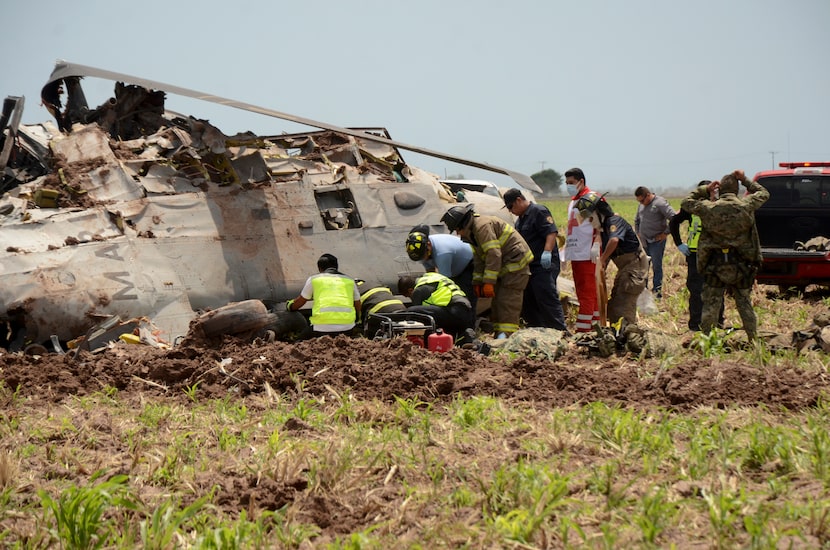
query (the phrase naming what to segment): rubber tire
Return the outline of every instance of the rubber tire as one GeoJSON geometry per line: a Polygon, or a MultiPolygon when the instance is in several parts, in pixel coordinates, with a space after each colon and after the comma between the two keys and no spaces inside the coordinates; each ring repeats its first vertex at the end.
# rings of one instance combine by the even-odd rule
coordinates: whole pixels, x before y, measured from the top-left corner
{"type": "Polygon", "coordinates": [[[211,337],[221,334],[235,334],[258,330],[264,328],[274,321],[274,314],[270,313],[262,301],[258,300],[248,300],[246,301],[232,303],[201,315],[198,320],[206,337],[211,337]]]}
{"type": "Polygon", "coordinates": [[[303,313],[296,311],[289,312],[284,309],[284,302],[272,311],[272,315],[268,324],[265,328],[274,331],[276,337],[280,337],[289,333],[300,333],[308,327],[309,323],[306,317],[303,313]]]}

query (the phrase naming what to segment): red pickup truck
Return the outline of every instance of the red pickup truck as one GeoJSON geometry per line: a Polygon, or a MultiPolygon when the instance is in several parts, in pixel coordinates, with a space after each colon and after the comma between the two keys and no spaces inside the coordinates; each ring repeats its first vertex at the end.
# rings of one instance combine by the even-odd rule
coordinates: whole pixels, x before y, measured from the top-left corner
{"type": "Polygon", "coordinates": [[[810,284],[830,285],[830,250],[806,250],[803,244],[817,237],[830,237],[830,162],[796,162],[792,163],[779,163],[779,169],[758,172],[753,178],[770,192],[770,198],[756,213],[756,222],[762,250],[763,262],[756,279],[760,284],[778,285],[781,290],[796,289],[802,291],[810,284]]]}

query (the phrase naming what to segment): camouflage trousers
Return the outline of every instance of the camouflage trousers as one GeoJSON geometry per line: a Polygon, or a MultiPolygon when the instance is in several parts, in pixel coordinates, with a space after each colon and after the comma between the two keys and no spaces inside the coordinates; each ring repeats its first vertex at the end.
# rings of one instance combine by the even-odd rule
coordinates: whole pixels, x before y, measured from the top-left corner
{"type": "MultiPolygon", "coordinates": [[[[719,316],[724,304],[724,295],[727,287],[714,287],[708,284],[703,287],[702,293],[703,309],[700,327],[702,332],[707,333],[718,324],[719,316]]],[[[745,331],[750,339],[755,338],[757,331],[757,318],[752,305],[750,296],[751,288],[742,288],[730,287],[731,293],[733,297],[745,331]]]]}
{"type": "Polygon", "coordinates": [[[618,269],[607,306],[607,318],[609,322],[616,323],[622,316],[628,324],[637,324],[637,300],[640,294],[646,287],[648,275],[649,258],[644,252],[640,251],[636,253],[623,254],[612,259],[618,269]]]}

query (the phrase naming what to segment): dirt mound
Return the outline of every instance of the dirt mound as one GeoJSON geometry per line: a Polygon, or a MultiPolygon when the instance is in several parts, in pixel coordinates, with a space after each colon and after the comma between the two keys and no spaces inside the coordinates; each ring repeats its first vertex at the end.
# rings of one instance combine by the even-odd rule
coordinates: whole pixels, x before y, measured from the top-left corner
{"type": "Polygon", "coordinates": [[[827,395],[830,385],[826,373],[779,367],[760,367],[734,362],[695,358],[667,369],[656,359],[638,361],[629,357],[594,358],[572,345],[555,362],[527,357],[484,356],[470,350],[454,349],[446,353],[432,353],[401,339],[378,342],[340,337],[294,343],[250,343],[230,338],[212,347],[185,344],[166,351],[144,346],[119,344],[99,353],[29,355],[5,353],[0,354],[0,381],[21,395],[58,402],[70,395],[90,394],[111,387],[126,392],[186,397],[186,392],[195,388],[201,398],[220,397],[232,392],[240,396],[262,392],[289,393],[305,392],[312,395],[351,394],[357,399],[391,401],[396,397],[427,402],[447,402],[458,396],[485,395],[553,407],[598,401],[629,406],[657,406],[686,411],[699,406],[756,405],[795,410],[815,405],[822,394],[827,395]]]}

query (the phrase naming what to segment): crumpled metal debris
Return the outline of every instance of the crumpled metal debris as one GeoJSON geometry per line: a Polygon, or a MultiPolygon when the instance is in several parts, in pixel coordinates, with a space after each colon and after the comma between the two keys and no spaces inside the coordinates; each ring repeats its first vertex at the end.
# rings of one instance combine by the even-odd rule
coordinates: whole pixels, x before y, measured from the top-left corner
{"type": "Polygon", "coordinates": [[[830,354],[830,312],[821,312],[814,317],[812,323],[807,329],[794,331],[792,337],[792,346],[799,352],[806,350],[815,350],[830,354]]]}
{"type": "Polygon", "coordinates": [[[626,323],[622,318],[619,322],[608,327],[602,327],[595,323],[593,332],[575,334],[573,338],[576,345],[587,349],[591,354],[606,358],[616,354],[631,353],[645,358],[679,353],[681,347],[677,341],[676,337],[646,330],[638,325],[626,323]]]}
{"type": "MultiPolygon", "coordinates": [[[[401,252],[401,243],[413,224],[435,224],[455,198],[448,195],[437,175],[407,164],[399,151],[406,150],[507,175],[522,187],[542,191],[530,177],[509,170],[392,140],[386,128],[345,128],[130,75],[59,61],[42,91],[41,100],[56,122],[21,125],[23,97],[9,96],[0,111],[0,243],[0,345],[16,351],[30,343],[49,344],[54,335],[60,345],[88,332],[96,320],[114,316],[124,319],[148,317],[171,343],[185,336],[199,311],[215,310],[230,303],[254,299],[269,305],[297,296],[321,253],[331,253],[343,259],[340,267],[353,274],[363,270],[374,284],[392,285],[402,273],[424,269],[401,252]],[[228,135],[205,120],[165,110],[166,93],[209,101],[310,127],[311,131],[257,135],[247,132],[228,135]],[[97,107],[88,103],[81,85],[86,76],[115,82],[114,95],[97,107]]],[[[466,196],[479,212],[511,219],[500,197],[470,191],[466,196]]],[[[282,322],[269,323],[265,328],[277,334],[282,322]]]]}
{"type": "Polygon", "coordinates": [[[820,236],[812,238],[805,242],[797,241],[794,244],[793,249],[800,251],[820,251],[822,252],[830,250],[830,238],[820,236]]]}
{"type": "Polygon", "coordinates": [[[529,328],[519,330],[503,340],[495,340],[489,343],[494,350],[498,350],[502,353],[509,353],[536,358],[551,360],[557,359],[564,354],[567,349],[567,341],[564,332],[547,328],[529,328]]]}

